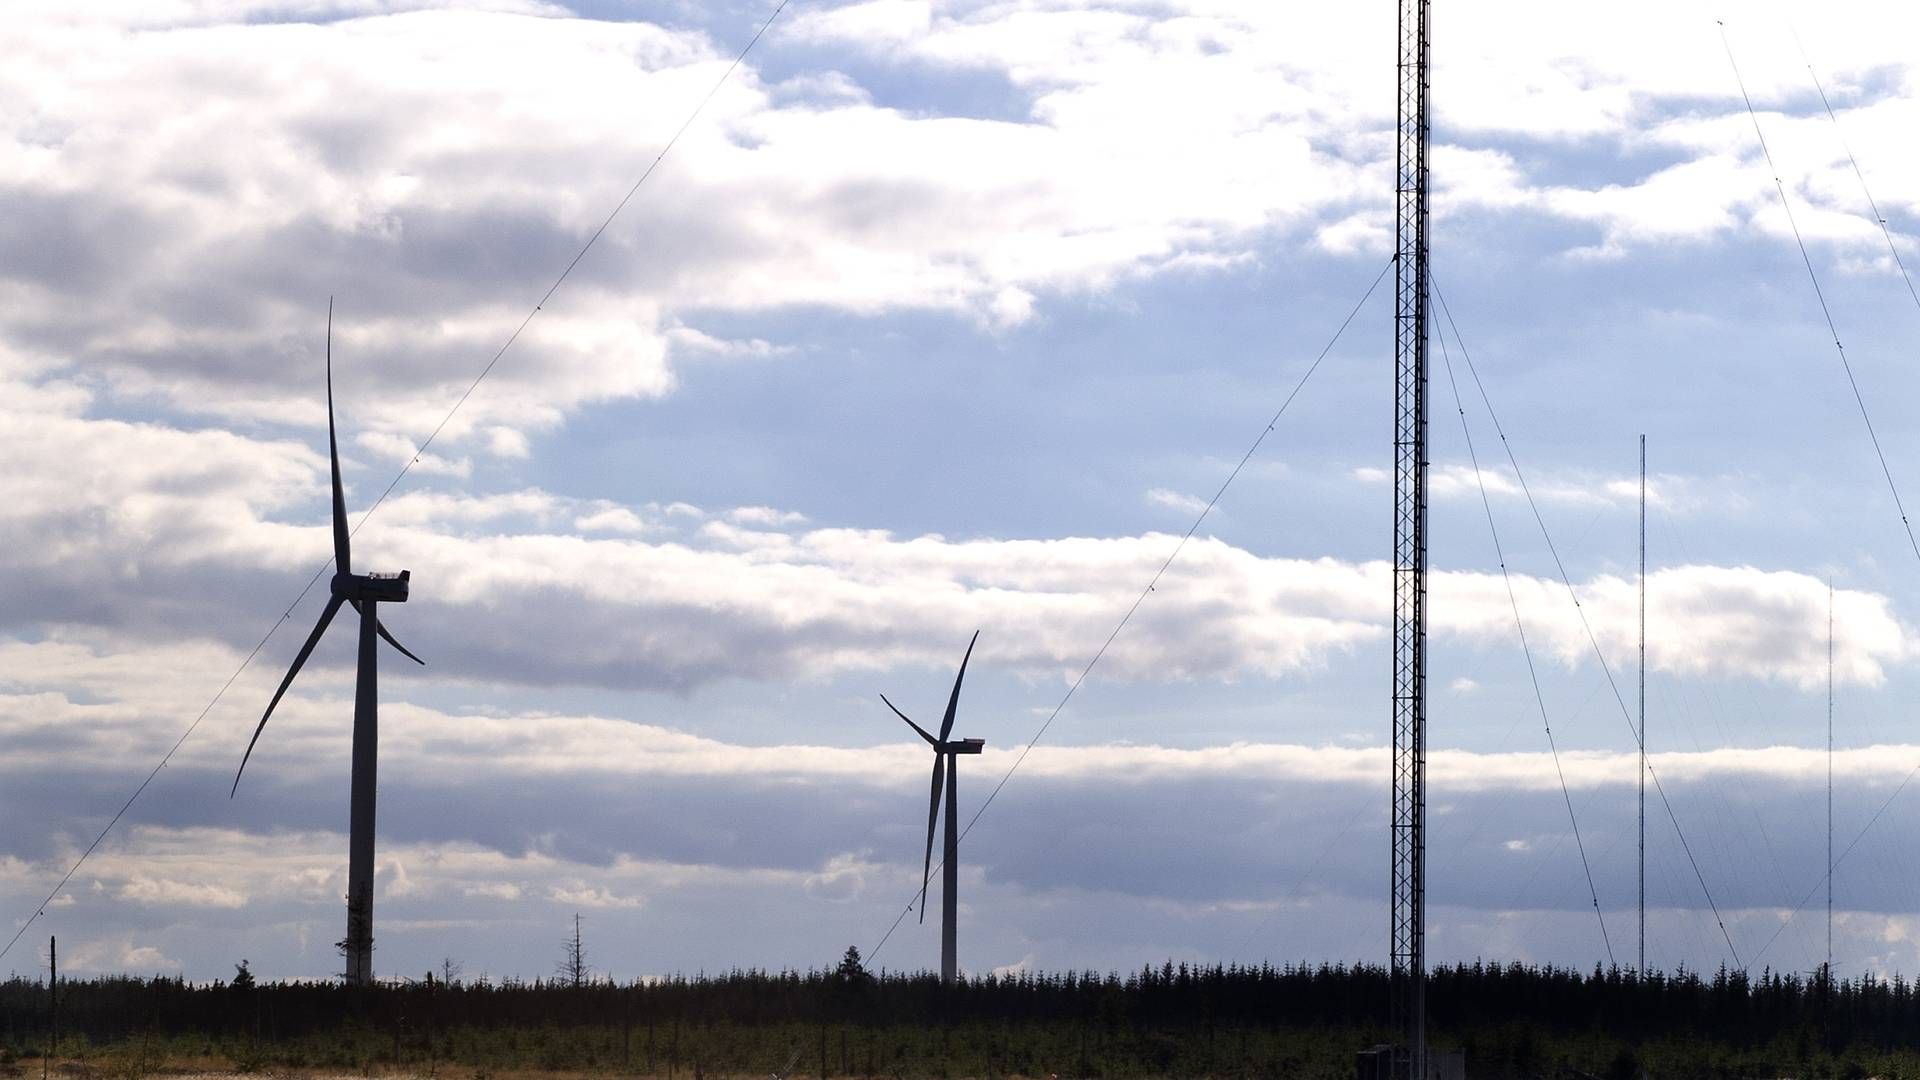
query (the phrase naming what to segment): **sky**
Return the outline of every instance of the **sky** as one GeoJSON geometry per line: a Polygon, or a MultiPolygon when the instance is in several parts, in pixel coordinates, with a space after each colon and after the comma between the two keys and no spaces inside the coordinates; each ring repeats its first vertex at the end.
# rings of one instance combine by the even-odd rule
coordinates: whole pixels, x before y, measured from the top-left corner
{"type": "MultiPolygon", "coordinates": [[[[328,523],[324,358],[328,300],[346,502],[358,526],[355,569],[411,570],[412,598],[382,617],[427,666],[383,654],[375,969],[402,978],[457,960],[471,977],[550,974],[577,912],[594,969],[610,976],[830,965],[851,944],[890,970],[938,963],[938,919],[898,918],[918,891],[929,752],[878,698],[935,723],[969,637],[979,631],[955,733],[988,743],[961,765],[960,965],[969,972],[1200,962],[1383,961],[1386,951],[1393,315],[1380,276],[1392,249],[1394,6],[1171,0],[1070,3],[793,0],[728,75],[773,4],[175,0],[72,5],[28,0],[0,36],[0,764],[0,929],[25,931],[0,968],[31,974],[57,933],[65,971],[302,978],[341,970],[353,636],[336,625],[267,727],[236,796],[227,791],[253,727],[323,602],[328,523]],[[1299,394],[1063,709],[1065,693],[1295,387],[1299,394]],[[546,290],[714,87],[711,99],[550,299],[546,290]],[[51,904],[40,902],[187,731],[192,731],[51,904]]],[[[1841,974],[1920,972],[1920,875],[1904,841],[1920,823],[1920,742],[1905,705],[1920,688],[1920,559],[1889,484],[1920,509],[1919,303],[1901,265],[1920,271],[1919,11],[1897,3],[1556,5],[1439,0],[1433,27],[1433,276],[1452,323],[1433,330],[1429,957],[1629,964],[1636,954],[1639,441],[1649,440],[1647,961],[1808,971],[1825,959],[1829,585],[1833,623],[1834,961],[1841,974]]]]}

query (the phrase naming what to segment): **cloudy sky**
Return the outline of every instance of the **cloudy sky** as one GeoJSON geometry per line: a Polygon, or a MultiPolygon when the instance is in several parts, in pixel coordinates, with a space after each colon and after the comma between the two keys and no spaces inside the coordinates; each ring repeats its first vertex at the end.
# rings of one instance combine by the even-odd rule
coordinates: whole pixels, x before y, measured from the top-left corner
{"type": "MultiPolygon", "coordinates": [[[[335,630],[274,718],[235,800],[226,789],[254,723],[324,598],[300,590],[328,558],[322,338],[330,295],[347,500],[357,517],[416,458],[355,540],[361,566],[412,570],[413,599],[386,620],[428,667],[385,656],[376,968],[410,975],[453,957],[472,974],[545,974],[576,911],[595,967],[615,975],[824,963],[880,941],[917,888],[928,755],[876,696],[935,719],[968,636],[981,630],[958,730],[989,745],[961,768],[961,813],[970,818],[1383,266],[1391,245],[1393,5],[795,0],[424,454],[421,445],[769,14],[771,1],[438,4],[430,0],[184,0],[73,5],[20,4],[0,32],[0,658],[0,924],[10,936],[271,629],[276,631],[0,968],[31,972],[55,933],[70,970],[324,976],[343,926],[352,635],[335,630]]],[[[1430,948],[1437,959],[1628,960],[1634,948],[1634,763],[1628,714],[1635,693],[1637,436],[1652,447],[1647,712],[1665,795],[1649,806],[1649,960],[1809,969],[1823,957],[1827,582],[1836,586],[1836,814],[1840,864],[1834,948],[1842,971],[1920,971],[1912,698],[1920,689],[1920,571],[1773,186],[1780,176],[1896,481],[1920,508],[1915,301],[1848,161],[1850,145],[1904,261],[1920,270],[1920,76],[1910,4],[1567,6],[1443,0],[1435,17],[1434,271],[1462,339],[1447,339],[1514,590],[1510,603],[1446,368],[1435,368],[1430,948]],[[1490,401],[1583,606],[1576,610],[1492,424],[1490,401]],[[1714,19],[1721,16],[1774,155],[1767,167],[1714,19]],[[1534,652],[1539,700],[1514,629],[1516,604],[1534,652]],[[1839,115],[1829,122],[1807,71],[1812,60],[1839,115]]],[[[1381,960],[1385,947],[1392,312],[1378,292],[963,845],[962,966],[1124,967],[1163,960],[1381,960]]],[[[935,963],[938,932],[909,917],[873,960],[896,969],[935,963]]]]}

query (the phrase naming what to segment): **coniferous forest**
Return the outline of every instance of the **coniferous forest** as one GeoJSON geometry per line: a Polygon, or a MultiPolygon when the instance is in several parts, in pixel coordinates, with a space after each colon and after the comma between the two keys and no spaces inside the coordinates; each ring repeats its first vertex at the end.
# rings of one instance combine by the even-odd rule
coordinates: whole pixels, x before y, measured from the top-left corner
{"type": "MultiPolygon", "coordinates": [[[[57,1074],[136,1076],[186,1070],[377,1072],[476,1077],[534,1070],[699,1079],[712,1076],[937,1077],[1352,1077],[1356,1051],[1384,1038],[1388,993],[1383,968],[1165,965],[1128,974],[1022,972],[971,978],[950,989],[927,973],[867,973],[852,950],[839,967],[802,973],[747,971],[633,982],[419,978],[359,990],[333,982],[258,983],[245,971],[232,981],[199,985],[172,978],[61,980],[52,1017],[46,983],[17,977],[0,985],[5,1071],[38,1074],[52,1038],[57,1074]]],[[[1474,1077],[1920,1077],[1920,999],[1905,981],[1685,972],[1639,979],[1630,972],[1473,963],[1434,970],[1428,996],[1434,1047],[1463,1050],[1474,1077]]]]}

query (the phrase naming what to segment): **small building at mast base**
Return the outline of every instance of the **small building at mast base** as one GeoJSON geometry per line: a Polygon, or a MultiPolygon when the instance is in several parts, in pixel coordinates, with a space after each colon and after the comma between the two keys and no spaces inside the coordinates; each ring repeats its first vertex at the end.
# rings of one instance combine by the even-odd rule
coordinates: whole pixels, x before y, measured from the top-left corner
{"type": "MultiPolygon", "coordinates": [[[[1359,1051],[1356,1060],[1356,1080],[1405,1080],[1405,1069],[1397,1066],[1405,1055],[1396,1053],[1396,1048],[1388,1044],[1379,1044],[1359,1051]]],[[[1459,1050],[1441,1051],[1429,1050],[1426,1080],[1466,1080],[1464,1052],[1459,1050]]]]}

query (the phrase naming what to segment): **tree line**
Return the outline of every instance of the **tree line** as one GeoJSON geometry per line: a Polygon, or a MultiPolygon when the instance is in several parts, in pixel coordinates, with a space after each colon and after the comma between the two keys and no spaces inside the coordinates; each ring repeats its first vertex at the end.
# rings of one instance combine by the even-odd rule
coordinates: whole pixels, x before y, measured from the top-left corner
{"type": "MultiPolygon", "coordinates": [[[[452,967],[359,990],[334,981],[258,982],[243,968],[232,981],[194,983],[171,977],[63,979],[58,986],[59,1031],[74,1046],[108,1046],[136,1040],[201,1039],[207,1047],[243,1045],[271,1060],[285,1060],[276,1047],[355,1044],[342,1060],[409,1060],[514,1051],[528,1065],[569,1065],[555,1053],[656,1071],[721,1067],[766,1075],[794,1057],[802,1073],[895,1075],[945,1055],[976,1055],[976,1072],[1040,1068],[1065,1074],[1150,1075],[1156,1054],[1184,1070],[1212,1072],[1219,1059],[1279,1054],[1299,1032],[1339,1033],[1324,1057],[1349,1061],[1352,1050],[1387,1030],[1388,974],[1379,965],[1190,965],[1170,962],[1127,973],[1018,971],[971,976],[948,988],[931,972],[868,972],[853,949],[838,967],[804,971],[739,970],[620,982],[577,978],[577,969],[551,979],[445,978],[452,967]],[[971,1032],[963,1048],[941,1040],[940,1032],[971,1032]]],[[[1841,979],[1773,972],[1654,973],[1479,962],[1435,968],[1430,974],[1429,1017],[1437,1045],[1468,1045],[1484,1059],[1522,1060],[1548,1046],[1593,1039],[1609,1047],[1661,1042],[1745,1049],[1788,1047],[1787,1055],[1920,1051],[1920,993],[1901,977],[1841,979]]],[[[34,1053],[50,1019],[46,982],[16,977],[0,983],[0,1028],[13,1055],[34,1053]]]]}
{"type": "MultiPolygon", "coordinates": [[[[774,972],[750,969],[619,982],[563,974],[552,980],[423,977],[392,981],[362,993],[332,980],[258,983],[244,969],[237,980],[196,983],[164,976],[63,979],[58,990],[61,1027],[94,1038],[114,1038],[139,1029],[221,1031],[263,1026],[291,1034],[339,1024],[375,1008],[458,1026],[604,1026],[636,1018],[741,1024],[802,1023],[926,1024],[957,1021],[1083,1021],[1144,1028],[1214,1024],[1371,1026],[1387,1023],[1387,974],[1379,965],[1194,965],[1170,962],[1128,973],[1019,971],[970,976],[947,988],[930,972],[867,972],[854,953],[837,968],[774,972]]],[[[1441,1029],[1523,1020],[1552,1029],[1620,1030],[1648,1035],[1691,1034],[1745,1042],[1805,1024],[1885,1045],[1920,1048],[1920,993],[1902,977],[1835,980],[1769,971],[1751,977],[1735,970],[1637,974],[1631,970],[1478,963],[1436,967],[1429,974],[1429,1022],[1441,1029]]],[[[0,1017],[9,1032],[39,1028],[48,1006],[44,981],[15,977],[0,983],[0,1017]]]]}

